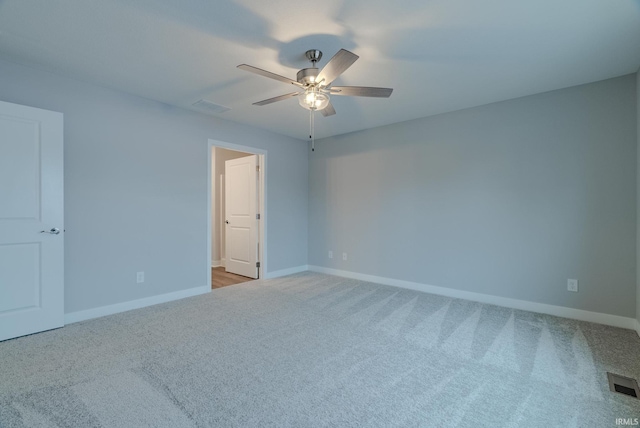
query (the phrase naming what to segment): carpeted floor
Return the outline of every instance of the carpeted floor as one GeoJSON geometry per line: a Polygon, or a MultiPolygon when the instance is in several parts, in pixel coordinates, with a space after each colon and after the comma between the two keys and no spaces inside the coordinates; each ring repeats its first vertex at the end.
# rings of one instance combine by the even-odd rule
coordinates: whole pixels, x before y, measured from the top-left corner
{"type": "Polygon", "coordinates": [[[0,343],[0,427],[458,427],[615,427],[617,418],[640,418],[640,401],[608,391],[606,371],[640,379],[640,338],[632,331],[509,309],[307,272],[283,278],[257,281],[214,290],[209,294],[75,324],[56,330],[0,343]]]}

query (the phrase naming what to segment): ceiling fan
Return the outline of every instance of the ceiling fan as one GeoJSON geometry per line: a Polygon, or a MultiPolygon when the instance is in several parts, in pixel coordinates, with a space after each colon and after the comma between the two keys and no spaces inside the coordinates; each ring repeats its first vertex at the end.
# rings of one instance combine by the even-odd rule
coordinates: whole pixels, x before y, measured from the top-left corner
{"type": "Polygon", "coordinates": [[[315,65],[323,57],[320,50],[313,49],[305,52],[306,58],[312,63],[312,67],[302,69],[298,72],[295,80],[255,67],[245,64],[236,66],[240,69],[296,86],[298,91],[256,102],[252,104],[262,106],[298,96],[299,105],[310,111],[310,137],[313,146],[313,111],[320,111],[324,117],[334,115],[336,111],[330,101],[330,95],[347,96],[378,97],[388,98],[394,89],[387,88],[352,86],[332,86],[333,81],[351,66],[360,56],[344,49],[337,52],[320,71],[315,65]]]}

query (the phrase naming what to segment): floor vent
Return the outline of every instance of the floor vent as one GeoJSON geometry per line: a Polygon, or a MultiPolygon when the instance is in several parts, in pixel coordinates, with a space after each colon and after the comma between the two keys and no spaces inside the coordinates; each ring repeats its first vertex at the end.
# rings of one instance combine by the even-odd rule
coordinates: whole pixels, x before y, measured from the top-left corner
{"type": "Polygon", "coordinates": [[[201,99],[192,105],[200,109],[207,111],[211,113],[222,113],[231,110],[231,108],[216,104],[208,100],[201,99]]]}
{"type": "Polygon", "coordinates": [[[611,391],[619,393],[636,398],[637,400],[640,396],[640,392],[637,381],[634,379],[611,373],[607,371],[607,374],[609,385],[611,391]]]}

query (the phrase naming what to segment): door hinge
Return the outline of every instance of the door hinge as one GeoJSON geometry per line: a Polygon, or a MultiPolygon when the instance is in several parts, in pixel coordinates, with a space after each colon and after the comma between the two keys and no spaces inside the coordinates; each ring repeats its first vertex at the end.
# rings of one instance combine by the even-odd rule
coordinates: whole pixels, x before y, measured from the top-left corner
{"type": "Polygon", "coordinates": [[[260,166],[258,165],[256,165],[256,171],[260,171],[260,166]]]}
{"type": "Polygon", "coordinates": [[[258,221],[261,217],[260,216],[260,214],[256,214],[256,218],[258,221]]]}
{"type": "Polygon", "coordinates": [[[257,268],[261,267],[260,266],[260,262],[257,262],[256,265],[257,268]]]}

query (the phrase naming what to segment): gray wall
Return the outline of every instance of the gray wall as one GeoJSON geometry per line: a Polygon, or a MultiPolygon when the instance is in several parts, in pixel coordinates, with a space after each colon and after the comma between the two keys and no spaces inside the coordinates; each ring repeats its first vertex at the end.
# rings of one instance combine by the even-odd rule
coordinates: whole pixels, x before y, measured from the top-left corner
{"type": "Polygon", "coordinates": [[[308,179],[307,146],[304,142],[107,89],[0,60],[0,100],[63,112],[65,122],[65,312],[72,312],[207,285],[207,244],[210,238],[207,234],[207,166],[209,138],[268,150],[267,180],[268,190],[268,272],[307,264],[308,179]],[[141,285],[135,283],[136,271],[146,271],[146,282],[141,285]]]}
{"type": "Polygon", "coordinates": [[[309,158],[309,264],[516,299],[632,317],[636,314],[636,75],[618,78],[320,140],[309,158]],[[567,278],[579,278],[579,293],[567,293],[567,278]],[[340,258],[342,251],[349,253],[347,262],[340,258]],[[334,259],[328,260],[327,251],[334,251],[334,259]]]}

